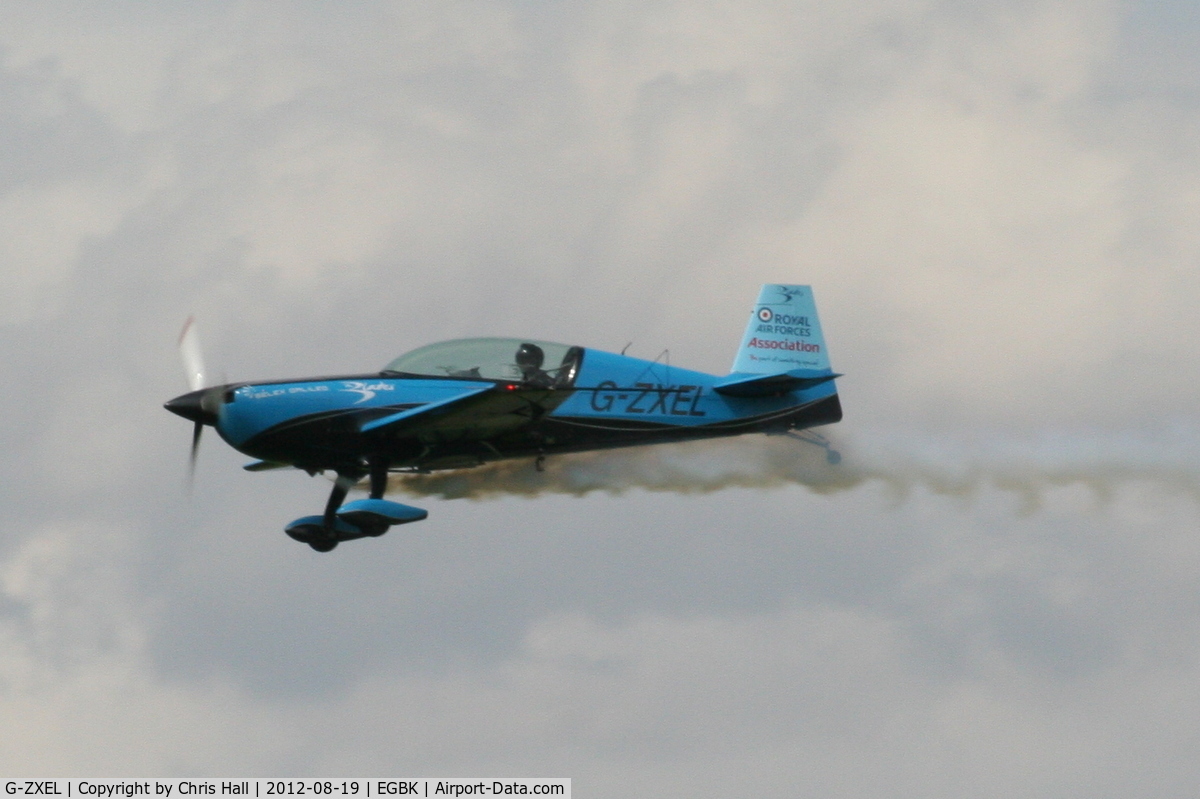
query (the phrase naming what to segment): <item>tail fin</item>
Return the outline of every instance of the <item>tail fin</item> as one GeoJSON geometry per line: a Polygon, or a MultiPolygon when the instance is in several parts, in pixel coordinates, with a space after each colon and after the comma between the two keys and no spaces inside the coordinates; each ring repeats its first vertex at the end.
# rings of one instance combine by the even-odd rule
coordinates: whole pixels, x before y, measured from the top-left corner
{"type": "Polygon", "coordinates": [[[830,371],[830,363],[810,286],[766,284],[762,288],[731,370],[734,374],[773,374],[798,370],[830,371]]]}

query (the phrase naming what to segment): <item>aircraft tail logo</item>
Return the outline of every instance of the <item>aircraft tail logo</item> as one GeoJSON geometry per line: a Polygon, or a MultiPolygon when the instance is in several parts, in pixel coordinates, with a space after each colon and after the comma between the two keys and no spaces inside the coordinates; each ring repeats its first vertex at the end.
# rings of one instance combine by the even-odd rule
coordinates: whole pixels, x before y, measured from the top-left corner
{"type": "Polygon", "coordinates": [[[810,286],[766,284],[762,288],[731,370],[735,373],[769,374],[798,369],[829,370],[830,363],[810,286]]]}

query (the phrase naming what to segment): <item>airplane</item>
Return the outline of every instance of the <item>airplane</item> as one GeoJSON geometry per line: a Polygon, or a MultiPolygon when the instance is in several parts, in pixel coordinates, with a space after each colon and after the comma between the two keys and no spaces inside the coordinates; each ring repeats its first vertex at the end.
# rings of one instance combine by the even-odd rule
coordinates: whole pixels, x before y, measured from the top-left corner
{"type": "MultiPolygon", "coordinates": [[[[527,339],[473,338],[432,343],[401,355],[378,372],[285,380],[238,382],[207,386],[197,337],[190,318],[179,341],[191,391],[164,403],[166,409],[194,423],[191,457],[193,469],[203,427],[210,426],[231,446],[256,460],[243,468],[253,471],[293,467],[315,474],[331,472],[337,476],[323,514],[301,517],[285,527],[286,534],[322,553],[347,540],[383,535],[390,527],[426,519],[426,510],[384,499],[390,473],[470,468],[501,459],[531,458],[540,471],[547,455],[756,433],[791,433],[840,421],[842,412],[833,373],[810,286],[769,284],[762,287],[729,375],[718,376],[595,349],[527,339]],[[369,497],[345,503],[349,491],[366,477],[369,481],[369,497]]],[[[824,447],[832,464],[841,457],[818,435],[807,439],[824,447]]]]}

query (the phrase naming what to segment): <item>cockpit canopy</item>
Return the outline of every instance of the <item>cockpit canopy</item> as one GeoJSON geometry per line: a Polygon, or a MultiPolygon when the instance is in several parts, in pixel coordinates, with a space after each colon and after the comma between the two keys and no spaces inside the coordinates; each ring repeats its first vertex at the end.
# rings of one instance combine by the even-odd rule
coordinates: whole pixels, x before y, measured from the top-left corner
{"type": "Polygon", "coordinates": [[[476,378],[488,380],[505,380],[546,388],[564,388],[573,385],[583,354],[581,347],[524,339],[476,338],[454,340],[430,344],[404,354],[388,364],[383,371],[433,377],[476,378]]]}

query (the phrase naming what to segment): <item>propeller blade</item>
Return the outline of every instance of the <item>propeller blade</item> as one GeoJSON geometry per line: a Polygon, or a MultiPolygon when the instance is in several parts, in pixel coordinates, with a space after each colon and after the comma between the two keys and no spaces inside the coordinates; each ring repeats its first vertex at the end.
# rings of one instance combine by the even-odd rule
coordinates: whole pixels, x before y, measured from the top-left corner
{"type": "Polygon", "coordinates": [[[194,426],[189,462],[188,479],[189,489],[193,482],[198,454],[199,447],[204,426],[203,422],[197,421],[194,426]]]}
{"type": "Polygon", "coordinates": [[[207,379],[199,336],[194,317],[189,316],[181,332],[178,345],[188,384],[191,390],[195,391],[207,386],[207,379]]]}

